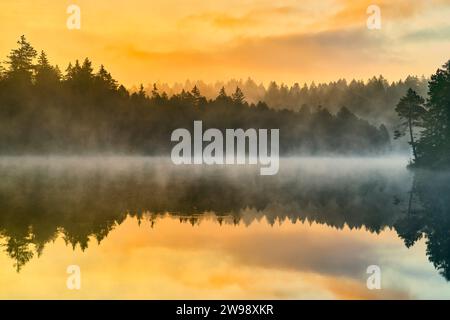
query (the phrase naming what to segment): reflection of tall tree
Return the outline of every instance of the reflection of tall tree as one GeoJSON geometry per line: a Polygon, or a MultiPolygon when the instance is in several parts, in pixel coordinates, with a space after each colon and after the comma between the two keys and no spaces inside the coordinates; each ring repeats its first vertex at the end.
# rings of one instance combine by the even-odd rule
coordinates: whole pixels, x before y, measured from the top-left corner
{"type": "Polygon", "coordinates": [[[417,241],[421,239],[423,235],[423,217],[420,213],[420,209],[416,205],[417,200],[415,196],[416,190],[416,181],[414,178],[412,185],[408,198],[407,206],[405,210],[405,216],[399,219],[394,225],[397,232],[400,238],[404,240],[405,244],[408,248],[414,245],[417,241]]]}
{"type": "Polygon", "coordinates": [[[406,246],[411,246],[423,236],[426,238],[427,251],[427,255],[437,270],[448,280],[450,280],[450,173],[446,172],[418,171],[415,174],[413,186],[411,193],[411,199],[417,198],[415,203],[412,199],[408,210],[407,215],[396,223],[395,227],[399,235],[405,242],[406,246]]]}
{"type": "Polygon", "coordinates": [[[30,248],[32,242],[29,237],[25,238],[15,237],[10,237],[6,242],[6,251],[9,256],[15,261],[14,265],[18,273],[24,265],[31,260],[34,255],[33,251],[30,248]]]}

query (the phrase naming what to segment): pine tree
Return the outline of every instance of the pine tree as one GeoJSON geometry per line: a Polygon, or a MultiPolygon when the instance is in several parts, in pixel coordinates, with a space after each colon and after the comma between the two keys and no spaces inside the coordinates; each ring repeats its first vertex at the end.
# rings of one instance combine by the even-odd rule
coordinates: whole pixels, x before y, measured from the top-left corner
{"type": "Polygon", "coordinates": [[[424,123],[425,128],[418,143],[418,155],[421,159],[421,163],[428,166],[446,167],[450,167],[450,59],[445,65],[434,74],[429,82],[429,86],[427,106],[428,110],[424,123]]]}
{"type": "Polygon", "coordinates": [[[0,81],[4,78],[5,74],[5,69],[0,63],[0,81]]]}
{"type": "Polygon", "coordinates": [[[34,68],[33,59],[37,56],[37,52],[26,39],[23,34],[20,39],[17,43],[20,47],[11,51],[6,62],[9,66],[6,72],[6,76],[10,78],[19,78],[26,81],[30,83],[32,82],[32,77],[34,72],[34,68]]]}
{"type": "Polygon", "coordinates": [[[146,95],[145,90],[143,84],[140,84],[139,90],[138,92],[138,96],[144,98],[146,98],[146,95]]]}
{"type": "Polygon", "coordinates": [[[195,99],[196,97],[197,99],[201,97],[200,91],[197,87],[196,84],[191,91],[191,92],[195,99]]]}
{"type": "Polygon", "coordinates": [[[111,75],[105,68],[103,64],[102,64],[99,69],[100,70],[96,73],[95,77],[99,85],[105,89],[114,91],[116,90],[118,85],[116,80],[113,79],[111,75]]]}
{"type": "Polygon", "coordinates": [[[193,102],[194,106],[198,106],[197,107],[201,105],[204,99],[201,94],[200,91],[196,85],[195,85],[191,91],[192,96],[193,98],[193,102]]]}
{"type": "Polygon", "coordinates": [[[37,64],[35,68],[36,72],[35,79],[36,85],[44,90],[54,88],[60,79],[60,73],[57,68],[50,65],[49,61],[45,52],[41,50],[41,54],[39,55],[37,64]]]}
{"type": "Polygon", "coordinates": [[[93,70],[92,63],[88,58],[84,58],[86,59],[84,60],[80,70],[80,75],[82,79],[88,83],[89,81],[93,79],[93,70]]]}
{"type": "Polygon", "coordinates": [[[160,97],[160,96],[156,83],[154,83],[153,86],[153,88],[151,92],[152,96],[151,96],[154,101],[155,99],[155,101],[159,99],[160,97]]]}
{"type": "Polygon", "coordinates": [[[420,96],[416,92],[410,88],[405,96],[401,98],[395,109],[400,118],[400,119],[404,121],[400,124],[400,128],[396,130],[394,134],[394,138],[397,139],[403,136],[408,132],[410,140],[409,143],[411,145],[415,162],[417,161],[418,157],[416,148],[416,144],[414,131],[415,128],[423,125],[423,118],[426,112],[425,108],[423,107],[425,100],[420,96]]]}
{"type": "Polygon", "coordinates": [[[68,67],[66,69],[66,74],[64,78],[65,81],[69,83],[74,84],[78,81],[81,70],[81,67],[79,63],[79,62],[78,58],[73,66],[72,63],[69,63],[68,67]]]}
{"type": "Polygon", "coordinates": [[[231,95],[232,100],[235,104],[240,105],[244,104],[245,100],[245,97],[242,91],[239,87],[236,87],[236,89],[232,96],[231,95]]]}
{"type": "Polygon", "coordinates": [[[227,94],[226,93],[225,89],[222,85],[222,89],[221,87],[219,94],[216,99],[217,100],[227,100],[228,98],[227,94]]]}
{"type": "Polygon", "coordinates": [[[73,69],[74,71],[72,64],[73,63],[69,63],[69,64],[66,69],[65,71],[66,73],[64,77],[64,81],[65,80],[67,81],[73,78],[73,69]]]}

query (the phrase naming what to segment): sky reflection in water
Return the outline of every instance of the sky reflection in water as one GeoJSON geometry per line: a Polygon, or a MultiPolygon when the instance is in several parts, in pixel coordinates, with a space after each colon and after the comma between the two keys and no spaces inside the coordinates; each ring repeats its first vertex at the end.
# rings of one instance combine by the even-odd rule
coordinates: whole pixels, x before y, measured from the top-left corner
{"type": "Polygon", "coordinates": [[[405,169],[406,159],[341,159],[311,158],[282,160],[279,174],[272,177],[260,176],[256,167],[218,167],[202,166],[176,167],[164,159],[116,157],[104,158],[1,158],[0,163],[0,229],[2,248],[0,256],[0,298],[243,298],[345,298],[450,298],[450,288],[446,281],[448,255],[448,200],[443,192],[448,191],[448,175],[443,173],[433,180],[433,191],[429,185],[429,173],[412,173],[405,169]],[[72,264],[80,265],[82,274],[82,287],[80,291],[66,289],[66,267],[72,264]],[[367,290],[366,285],[366,268],[373,264],[380,265],[382,272],[382,290],[367,290]]]}

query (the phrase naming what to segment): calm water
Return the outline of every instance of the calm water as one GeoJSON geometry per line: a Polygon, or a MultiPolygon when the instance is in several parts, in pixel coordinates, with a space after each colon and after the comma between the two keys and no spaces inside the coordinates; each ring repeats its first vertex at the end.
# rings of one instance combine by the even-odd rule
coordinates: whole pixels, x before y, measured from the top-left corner
{"type": "Polygon", "coordinates": [[[450,177],[449,173],[411,172],[406,169],[407,159],[350,159],[298,158],[281,160],[279,174],[275,176],[259,176],[259,168],[251,166],[174,166],[168,159],[128,157],[76,158],[0,157],[0,298],[160,298],[164,299],[255,298],[295,299],[300,298],[360,299],[381,298],[450,298],[450,228],[450,177]],[[368,290],[366,268],[378,264],[382,273],[382,290],[368,290]],[[81,269],[81,290],[67,290],[68,265],[78,265],[81,269]]]}

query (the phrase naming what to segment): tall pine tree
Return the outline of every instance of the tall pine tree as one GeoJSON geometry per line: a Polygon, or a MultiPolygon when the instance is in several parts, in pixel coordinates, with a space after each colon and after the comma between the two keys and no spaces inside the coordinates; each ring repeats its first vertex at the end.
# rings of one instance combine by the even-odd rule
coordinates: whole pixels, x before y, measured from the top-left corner
{"type": "Polygon", "coordinates": [[[424,119],[424,126],[425,128],[417,145],[417,152],[420,163],[427,166],[442,167],[450,167],[450,59],[446,64],[434,74],[429,82],[428,100],[427,103],[428,111],[424,119]]]}

